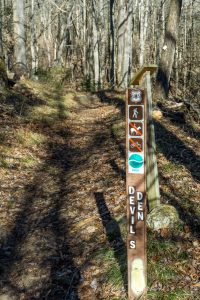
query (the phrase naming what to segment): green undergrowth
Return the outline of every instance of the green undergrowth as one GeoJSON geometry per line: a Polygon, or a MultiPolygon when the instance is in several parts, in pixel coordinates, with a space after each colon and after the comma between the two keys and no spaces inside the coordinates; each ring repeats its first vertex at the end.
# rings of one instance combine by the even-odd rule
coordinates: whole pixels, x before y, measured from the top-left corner
{"type": "Polygon", "coordinates": [[[125,276],[127,266],[126,259],[126,253],[125,253],[119,249],[116,254],[114,251],[111,247],[105,247],[98,251],[96,258],[101,263],[103,259],[105,271],[104,275],[109,283],[115,286],[116,287],[122,287],[123,285],[123,276],[125,276]],[[122,265],[123,263],[123,269],[121,269],[119,264],[116,258],[116,255],[120,258],[121,262],[122,265]]]}
{"type": "Polygon", "coordinates": [[[94,92],[96,90],[96,86],[91,76],[89,75],[85,75],[82,79],[81,84],[81,88],[83,91],[90,92],[94,92]]]}
{"type": "Polygon", "coordinates": [[[46,139],[45,135],[35,132],[34,132],[29,129],[27,129],[21,128],[17,130],[16,134],[16,138],[19,144],[23,145],[24,146],[30,146],[39,145],[45,142],[46,140],[46,139]]]}
{"type": "Polygon", "coordinates": [[[63,81],[68,81],[69,75],[70,75],[66,69],[60,66],[55,66],[53,67],[44,69],[40,68],[36,71],[33,77],[38,77],[38,81],[39,80],[45,83],[48,81],[52,83],[53,82],[57,83],[57,84],[61,83],[61,84],[65,82],[63,81]]]}
{"type": "Polygon", "coordinates": [[[38,160],[36,157],[30,154],[25,155],[24,157],[22,157],[20,161],[22,165],[27,168],[28,167],[33,167],[37,165],[39,161],[38,160]]]}
{"type": "Polygon", "coordinates": [[[27,112],[25,116],[26,121],[30,121],[42,123],[50,126],[55,123],[67,119],[70,115],[70,109],[76,106],[74,99],[75,94],[64,90],[64,86],[56,85],[56,83],[52,84],[52,85],[48,82],[43,83],[39,82],[28,82],[28,83],[32,90],[40,100],[40,101],[33,106],[28,108],[27,112]]]}
{"type": "MultiPolygon", "coordinates": [[[[182,289],[179,284],[183,280],[183,276],[177,268],[177,265],[183,265],[188,261],[189,257],[188,252],[181,248],[184,244],[181,242],[176,242],[176,239],[179,235],[179,229],[181,233],[181,228],[177,228],[175,237],[172,235],[165,238],[158,235],[152,232],[148,232],[147,252],[148,258],[147,257],[148,271],[148,299],[157,300],[163,300],[167,299],[170,300],[191,299],[192,295],[187,287],[182,289]]],[[[126,278],[127,262],[126,251],[126,247],[119,247],[117,253],[110,245],[99,250],[94,254],[96,260],[102,265],[103,262],[103,275],[106,279],[108,283],[120,289],[124,289],[124,278],[126,278]]],[[[126,222],[122,222],[119,218],[118,225],[121,221],[120,228],[123,233],[123,238],[125,241],[126,222]]],[[[112,299],[123,299],[121,298],[109,298],[112,299]]]]}
{"type": "Polygon", "coordinates": [[[8,112],[17,117],[22,121],[28,123],[37,123],[51,126],[55,122],[64,120],[70,116],[70,109],[76,106],[75,93],[68,90],[67,89],[62,80],[62,73],[59,68],[58,71],[56,68],[47,72],[41,71],[40,77],[38,74],[38,80],[34,79],[24,79],[19,82],[15,85],[14,90],[9,92],[11,93],[6,96],[6,101],[4,101],[4,105],[7,111],[8,112]]]}
{"type": "Polygon", "coordinates": [[[120,122],[118,123],[117,123],[113,125],[111,130],[113,134],[116,138],[121,139],[125,137],[125,122],[120,122]]]}
{"type": "Polygon", "coordinates": [[[0,155],[0,168],[11,170],[12,169],[31,168],[32,168],[36,167],[39,163],[40,162],[37,157],[33,154],[30,153],[30,154],[16,155],[12,155],[12,149],[9,153],[11,154],[9,155],[4,153],[0,155]]]}
{"type": "MultiPolygon", "coordinates": [[[[117,297],[112,298],[114,297],[110,298],[109,298],[109,300],[127,300],[127,298],[125,297],[119,297],[121,298],[117,297]]],[[[104,299],[102,300],[108,300],[108,299],[108,298],[104,299]]]]}
{"type": "MultiPolygon", "coordinates": [[[[183,243],[174,241],[177,239],[173,236],[165,238],[160,237],[148,231],[147,253],[148,269],[148,299],[154,299],[163,300],[167,299],[171,300],[188,299],[192,299],[187,297],[189,296],[191,297],[189,290],[180,288],[182,287],[178,284],[183,280],[183,276],[177,267],[177,265],[184,265],[188,261],[189,257],[188,253],[183,248],[183,243]]],[[[177,228],[176,236],[178,237],[180,233],[177,228]]]]}
{"type": "Polygon", "coordinates": [[[181,167],[183,166],[179,164],[174,162],[168,161],[167,162],[167,163],[162,166],[162,172],[168,173],[171,172],[177,172],[181,171],[183,167],[181,167]]]}
{"type": "Polygon", "coordinates": [[[173,291],[167,291],[169,292],[164,291],[148,292],[148,299],[151,300],[186,300],[191,299],[193,298],[189,298],[189,294],[185,292],[181,289],[176,289],[173,291]]]}
{"type": "Polygon", "coordinates": [[[75,93],[67,90],[60,80],[58,71],[57,74],[53,73],[47,78],[44,73],[42,81],[38,80],[24,79],[17,83],[12,90],[7,90],[5,94],[0,99],[0,107],[2,112],[2,116],[5,121],[0,129],[0,168],[11,170],[13,169],[34,168],[39,164],[38,153],[42,152],[45,144],[48,143],[46,132],[43,130],[45,126],[51,131],[52,127],[67,120],[70,115],[70,110],[76,106],[75,93]],[[6,122],[12,118],[12,125],[10,122],[6,122]]]}
{"type": "MultiPolygon", "coordinates": [[[[106,227],[107,229],[107,236],[109,236],[110,245],[102,248],[93,254],[96,260],[100,263],[98,264],[104,263],[104,268],[102,268],[106,271],[102,275],[106,277],[108,283],[116,287],[123,288],[125,279],[127,275],[127,255],[125,250],[126,248],[126,218],[122,216],[118,216],[115,220],[109,222],[106,227]],[[114,247],[115,241],[120,239],[119,247],[114,247]]],[[[116,297],[111,299],[117,299],[116,297]]]]}

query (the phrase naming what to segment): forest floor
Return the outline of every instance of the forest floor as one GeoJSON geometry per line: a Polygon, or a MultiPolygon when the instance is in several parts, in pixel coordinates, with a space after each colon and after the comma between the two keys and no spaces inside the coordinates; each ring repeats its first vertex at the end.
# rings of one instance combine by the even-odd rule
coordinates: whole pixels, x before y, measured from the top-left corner
{"type": "MultiPolygon", "coordinates": [[[[12,90],[1,96],[0,109],[1,113],[0,142],[0,178],[1,182],[0,199],[0,300],[96,300],[123,300],[127,299],[126,228],[125,159],[124,102],[122,95],[110,92],[92,93],[74,92],[59,84],[24,80],[14,86],[12,90]]],[[[200,279],[200,208],[199,189],[200,185],[199,158],[200,154],[199,131],[198,124],[185,122],[184,115],[165,108],[163,118],[155,123],[159,173],[162,202],[174,205],[179,212],[182,224],[173,231],[148,232],[148,299],[199,299],[200,279]]]]}

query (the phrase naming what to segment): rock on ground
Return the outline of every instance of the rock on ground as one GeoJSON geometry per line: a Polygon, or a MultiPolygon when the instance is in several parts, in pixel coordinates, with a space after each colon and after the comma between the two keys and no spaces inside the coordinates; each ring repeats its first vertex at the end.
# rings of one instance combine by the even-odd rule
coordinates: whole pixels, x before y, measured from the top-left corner
{"type": "Polygon", "coordinates": [[[154,208],[149,214],[147,217],[147,226],[152,229],[155,230],[157,230],[165,228],[172,228],[180,222],[178,213],[176,209],[173,206],[169,205],[164,205],[164,204],[154,208]]]}

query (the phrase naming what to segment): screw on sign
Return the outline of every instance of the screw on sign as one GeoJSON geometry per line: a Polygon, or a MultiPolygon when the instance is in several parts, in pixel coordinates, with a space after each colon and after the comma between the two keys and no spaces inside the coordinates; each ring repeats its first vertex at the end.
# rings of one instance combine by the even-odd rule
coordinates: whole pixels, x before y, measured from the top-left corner
{"type": "Polygon", "coordinates": [[[128,292],[130,300],[141,299],[145,299],[147,286],[146,279],[146,229],[145,225],[146,211],[146,184],[145,180],[146,172],[146,93],[144,90],[135,88],[127,90],[126,113],[126,148],[127,158],[126,162],[127,166],[126,176],[127,192],[128,199],[127,206],[128,234],[127,244],[128,260],[128,292]]]}

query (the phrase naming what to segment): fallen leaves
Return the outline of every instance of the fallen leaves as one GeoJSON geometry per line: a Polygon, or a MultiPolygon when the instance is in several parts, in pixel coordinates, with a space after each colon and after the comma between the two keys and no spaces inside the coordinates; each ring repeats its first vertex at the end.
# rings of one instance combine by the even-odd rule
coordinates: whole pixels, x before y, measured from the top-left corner
{"type": "MultiPolygon", "coordinates": [[[[74,104],[72,113],[67,120],[57,120],[51,124],[41,124],[37,118],[29,125],[23,121],[23,115],[16,119],[10,116],[10,108],[6,110],[3,120],[2,128],[6,129],[7,140],[0,135],[1,142],[5,142],[13,156],[12,164],[16,167],[16,161],[28,157],[36,158],[37,165],[26,168],[24,163],[17,168],[5,168],[0,170],[1,186],[1,204],[0,211],[1,221],[0,234],[4,252],[0,258],[5,278],[17,286],[31,286],[31,282],[36,286],[41,284],[45,290],[43,295],[39,292],[38,297],[48,297],[48,299],[63,299],[56,292],[75,295],[78,289],[81,300],[118,298],[124,299],[126,293],[123,286],[108,282],[107,269],[118,263],[112,251],[110,249],[111,260],[105,260],[105,255],[98,262],[95,256],[98,251],[108,245],[108,238],[99,213],[95,201],[94,192],[102,193],[109,213],[114,223],[119,225],[121,232],[126,231],[126,219],[118,223],[119,216],[124,216],[126,211],[125,181],[120,170],[125,172],[125,159],[118,149],[124,149],[124,135],[120,136],[118,142],[111,134],[113,125],[120,119],[119,110],[113,105],[102,103],[96,98],[87,99],[88,95],[82,95],[87,102],[80,104],[73,94],[69,95],[65,98],[64,110],[68,105],[68,96],[74,104]],[[115,168],[111,165],[111,160],[115,161],[115,168]],[[26,268],[29,272],[26,279],[26,268]],[[76,279],[71,283],[73,275],[76,279]]],[[[171,243],[169,248],[164,248],[161,255],[152,249],[152,261],[155,267],[153,287],[158,291],[176,290],[178,288],[196,289],[200,286],[199,280],[200,262],[199,241],[193,234],[191,224],[186,222],[178,237],[173,234],[166,229],[161,230],[158,239],[158,243],[175,238],[180,238],[181,242],[171,243]],[[164,281],[155,280],[160,264],[162,272],[163,265],[170,265],[169,270],[163,275],[164,281]]],[[[193,179],[186,167],[178,163],[172,163],[161,151],[158,156],[158,163],[164,179],[161,182],[162,194],[174,195],[173,200],[179,203],[190,202],[188,194],[189,188],[196,197],[199,186],[193,179]],[[181,195],[175,195],[177,188],[181,195]]],[[[54,104],[60,98],[52,99],[51,91],[47,92],[42,83],[29,83],[28,88],[23,87],[23,94],[29,98],[29,105],[39,106],[43,105],[43,109],[54,104]]],[[[33,291],[24,289],[23,295],[18,294],[18,299],[37,296],[33,286],[33,291]]],[[[188,138],[183,130],[178,138],[185,139],[185,143],[194,143],[194,138],[188,138]]],[[[167,128],[172,131],[180,133],[176,127],[167,121],[167,128]]],[[[16,88],[20,96],[20,83],[16,88]]],[[[162,123],[167,120],[162,115],[162,123]]],[[[167,139],[163,141],[165,148],[167,139]]],[[[183,157],[187,153],[182,151],[183,157]]],[[[50,114],[51,109],[46,113],[50,114]]]]}

